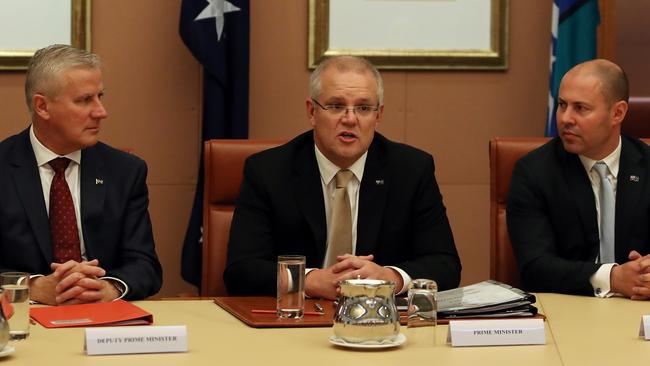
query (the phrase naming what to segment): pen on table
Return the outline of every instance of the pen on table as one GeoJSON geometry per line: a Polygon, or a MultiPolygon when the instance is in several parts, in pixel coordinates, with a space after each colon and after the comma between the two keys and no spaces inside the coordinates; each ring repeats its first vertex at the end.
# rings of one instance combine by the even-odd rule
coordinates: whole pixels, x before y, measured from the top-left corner
{"type": "MultiPolygon", "coordinates": [[[[251,310],[251,313],[266,314],[276,314],[277,312],[276,310],[264,309],[255,309],[251,310]]],[[[312,311],[306,311],[305,310],[304,315],[324,315],[324,313],[312,311]]]]}

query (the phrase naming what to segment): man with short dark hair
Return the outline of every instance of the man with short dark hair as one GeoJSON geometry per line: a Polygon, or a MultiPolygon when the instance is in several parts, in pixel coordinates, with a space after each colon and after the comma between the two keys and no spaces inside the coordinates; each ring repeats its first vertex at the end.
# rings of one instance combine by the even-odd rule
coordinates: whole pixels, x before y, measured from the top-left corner
{"type": "Polygon", "coordinates": [[[606,60],[593,60],[574,66],[562,79],[558,96],[557,123],[559,136],[520,159],[515,166],[510,187],[507,210],[508,230],[525,287],[532,291],[569,293],[607,297],[618,294],[635,299],[648,299],[650,295],[650,259],[640,255],[650,253],[650,148],[640,140],[621,135],[621,125],[628,108],[628,82],[624,72],[618,65],[606,60]]]}
{"type": "Polygon", "coordinates": [[[383,116],[383,84],[379,72],[365,59],[347,56],[324,60],[313,73],[310,82],[310,96],[306,101],[307,116],[313,129],[301,135],[284,145],[252,156],[246,161],[241,189],[231,228],[227,265],[224,276],[229,295],[273,295],[276,291],[276,261],[278,255],[297,254],[306,256],[308,271],[305,281],[305,292],[311,297],[336,298],[338,281],[354,278],[367,278],[394,281],[397,292],[404,292],[412,278],[427,278],[436,280],[441,289],[453,288],[459,284],[461,266],[434,172],[433,158],[427,153],[406,145],[390,141],[374,131],[383,116]]]}
{"type": "Polygon", "coordinates": [[[31,125],[19,134],[0,142],[0,272],[15,271],[29,272],[32,276],[30,283],[30,296],[32,300],[52,305],[107,301],[122,297],[126,299],[142,299],[155,293],[161,288],[162,270],[156,254],[148,211],[147,170],[145,162],[135,156],[112,148],[97,140],[101,122],[108,115],[101,100],[104,93],[100,59],[92,53],[65,45],[53,45],[36,51],[28,66],[25,88],[26,99],[31,118],[31,125]]]}

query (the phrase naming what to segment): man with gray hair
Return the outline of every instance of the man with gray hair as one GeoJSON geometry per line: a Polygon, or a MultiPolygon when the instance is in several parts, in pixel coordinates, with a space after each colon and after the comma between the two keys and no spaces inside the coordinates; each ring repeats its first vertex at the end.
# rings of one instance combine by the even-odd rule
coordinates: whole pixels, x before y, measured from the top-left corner
{"type": "Polygon", "coordinates": [[[364,58],[342,56],[324,60],[312,74],[310,81],[310,96],[306,101],[306,111],[312,129],[284,145],[252,156],[246,161],[243,180],[231,228],[227,262],[224,279],[230,295],[274,295],[276,290],[276,260],[278,255],[296,254],[306,256],[307,272],[304,289],[310,297],[336,298],[338,281],[354,278],[390,280],[396,283],[396,292],[404,292],[412,278],[428,278],[436,281],[441,289],[453,288],[459,285],[461,266],[434,172],[434,163],[431,155],[415,148],[388,140],[375,130],[383,115],[383,82],[377,69],[364,58]]]}
{"type": "Polygon", "coordinates": [[[0,143],[0,272],[19,271],[31,273],[30,294],[32,300],[52,305],[107,301],[122,298],[133,300],[153,295],[159,290],[162,282],[162,270],[156,254],[148,211],[147,166],[141,159],[98,142],[101,121],[108,116],[101,99],[104,93],[100,60],[95,54],[65,45],[53,45],[37,51],[29,63],[25,86],[26,100],[31,119],[30,127],[0,143]]]}

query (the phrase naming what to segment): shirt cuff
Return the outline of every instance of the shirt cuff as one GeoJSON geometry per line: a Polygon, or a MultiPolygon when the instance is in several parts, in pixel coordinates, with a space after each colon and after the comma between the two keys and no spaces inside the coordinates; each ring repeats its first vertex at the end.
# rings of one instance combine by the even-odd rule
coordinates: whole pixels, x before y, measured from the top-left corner
{"type": "Polygon", "coordinates": [[[98,279],[102,280],[106,280],[110,282],[120,293],[120,296],[117,298],[115,300],[124,298],[128,292],[129,291],[129,287],[128,286],[125,282],[120,279],[113,277],[105,276],[107,277],[102,277],[98,279]]]}
{"type": "Polygon", "coordinates": [[[601,265],[599,269],[591,276],[589,280],[594,290],[594,296],[602,298],[608,298],[617,294],[611,291],[610,275],[612,268],[618,264],[614,263],[607,263],[601,265]]]}
{"type": "Polygon", "coordinates": [[[409,284],[410,284],[411,280],[411,278],[406,272],[399,268],[394,266],[386,266],[386,268],[390,268],[398,272],[398,273],[401,277],[403,282],[403,286],[402,287],[397,293],[399,295],[407,292],[409,284]]]}

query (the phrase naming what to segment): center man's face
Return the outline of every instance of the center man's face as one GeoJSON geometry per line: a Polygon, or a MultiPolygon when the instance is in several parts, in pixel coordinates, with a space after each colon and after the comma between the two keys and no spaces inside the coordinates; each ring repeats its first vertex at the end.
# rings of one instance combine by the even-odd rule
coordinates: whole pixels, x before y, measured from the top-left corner
{"type": "Polygon", "coordinates": [[[318,148],[331,162],[342,168],[347,168],[362,156],[368,149],[373,139],[376,128],[383,114],[383,104],[378,110],[365,117],[358,117],[351,107],[362,105],[366,105],[374,107],[378,105],[376,80],[370,71],[359,73],[355,71],[339,71],[333,66],[325,69],[320,75],[321,87],[321,92],[317,100],[322,106],[333,105],[342,105],[350,108],[343,115],[336,116],[314,104],[311,100],[307,100],[307,110],[310,122],[314,129],[315,141],[318,148]]]}

